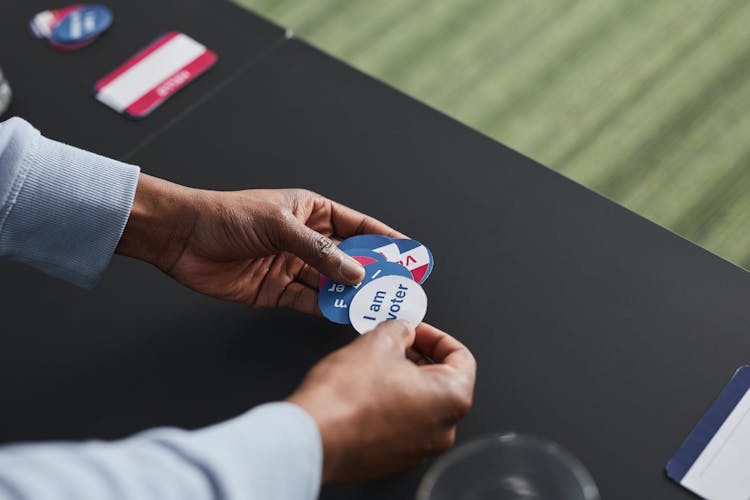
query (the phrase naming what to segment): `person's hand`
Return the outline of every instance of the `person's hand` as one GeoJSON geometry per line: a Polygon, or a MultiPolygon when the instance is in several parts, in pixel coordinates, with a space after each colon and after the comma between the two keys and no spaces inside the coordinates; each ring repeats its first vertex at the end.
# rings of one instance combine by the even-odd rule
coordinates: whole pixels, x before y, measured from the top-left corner
{"type": "Polygon", "coordinates": [[[334,242],[357,234],[381,234],[397,237],[404,237],[383,223],[315,193],[299,189],[222,192],[191,189],[141,174],[131,214],[116,252],[152,263],[184,285],[203,293],[223,299],[241,302],[254,307],[288,307],[317,315],[317,289],[321,273],[341,283],[356,284],[364,277],[364,270],[360,264],[337,248],[334,242]]]}
{"type": "Polygon", "coordinates": [[[456,424],[471,408],[476,366],[475,361],[468,349],[451,336],[425,323],[415,329],[404,321],[387,321],[343,348],[329,355],[313,367],[299,388],[288,400],[300,406],[312,416],[320,430],[324,452],[323,481],[327,483],[373,479],[395,473],[420,463],[429,455],[447,450],[454,443],[456,424]],[[406,351],[411,348],[434,360],[433,365],[406,351]]]}

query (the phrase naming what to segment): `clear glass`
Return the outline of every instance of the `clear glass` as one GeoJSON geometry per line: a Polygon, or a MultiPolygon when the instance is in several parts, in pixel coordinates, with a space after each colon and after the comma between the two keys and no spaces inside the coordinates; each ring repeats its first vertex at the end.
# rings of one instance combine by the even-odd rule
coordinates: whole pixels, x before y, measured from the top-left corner
{"type": "Polygon", "coordinates": [[[11,91],[10,86],[3,74],[2,68],[0,68],[0,115],[2,115],[5,111],[9,105],[11,100],[11,91]]]}
{"type": "Polygon", "coordinates": [[[513,433],[488,435],[471,441],[457,447],[436,461],[421,481],[417,494],[416,500],[600,500],[598,489],[587,469],[577,459],[558,444],[538,437],[513,433]]]}

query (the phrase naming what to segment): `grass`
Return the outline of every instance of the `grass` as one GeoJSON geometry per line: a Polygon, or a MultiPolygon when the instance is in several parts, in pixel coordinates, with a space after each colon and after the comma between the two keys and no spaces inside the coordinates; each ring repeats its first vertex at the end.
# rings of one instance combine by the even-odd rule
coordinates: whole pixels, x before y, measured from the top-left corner
{"type": "Polygon", "coordinates": [[[294,31],[297,36],[533,158],[739,265],[750,267],[750,112],[750,3],[740,0],[639,0],[526,2],[481,0],[382,0],[378,2],[363,0],[235,0],[242,5],[294,31]]]}

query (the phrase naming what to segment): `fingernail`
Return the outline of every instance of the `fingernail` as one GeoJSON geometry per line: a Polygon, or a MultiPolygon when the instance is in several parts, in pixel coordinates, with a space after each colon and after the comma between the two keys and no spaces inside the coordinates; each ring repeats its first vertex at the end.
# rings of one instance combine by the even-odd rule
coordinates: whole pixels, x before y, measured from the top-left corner
{"type": "Polygon", "coordinates": [[[349,256],[343,256],[340,267],[340,271],[343,277],[349,281],[355,283],[359,283],[364,277],[364,268],[355,260],[349,256]]]}

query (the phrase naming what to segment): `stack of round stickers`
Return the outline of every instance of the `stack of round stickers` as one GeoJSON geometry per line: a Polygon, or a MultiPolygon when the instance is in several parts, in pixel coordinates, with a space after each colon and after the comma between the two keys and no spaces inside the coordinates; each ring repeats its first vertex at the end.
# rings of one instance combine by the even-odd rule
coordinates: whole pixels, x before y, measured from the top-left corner
{"type": "Polygon", "coordinates": [[[75,4],[60,9],[43,11],[35,15],[29,23],[30,32],[35,38],[47,39],[53,48],[64,51],[70,51],[79,49],[90,44],[112,25],[113,15],[110,9],[100,4],[75,4]]]}
{"type": "Polygon", "coordinates": [[[423,320],[427,307],[427,297],[420,284],[426,280],[433,268],[433,257],[428,248],[420,243],[410,239],[395,239],[380,235],[359,235],[344,240],[338,247],[363,265],[365,270],[365,277],[358,285],[352,286],[339,283],[324,276],[320,280],[318,303],[324,316],[335,323],[350,324],[361,334],[368,332],[384,321],[399,319],[406,320],[416,326],[423,320]]]}

